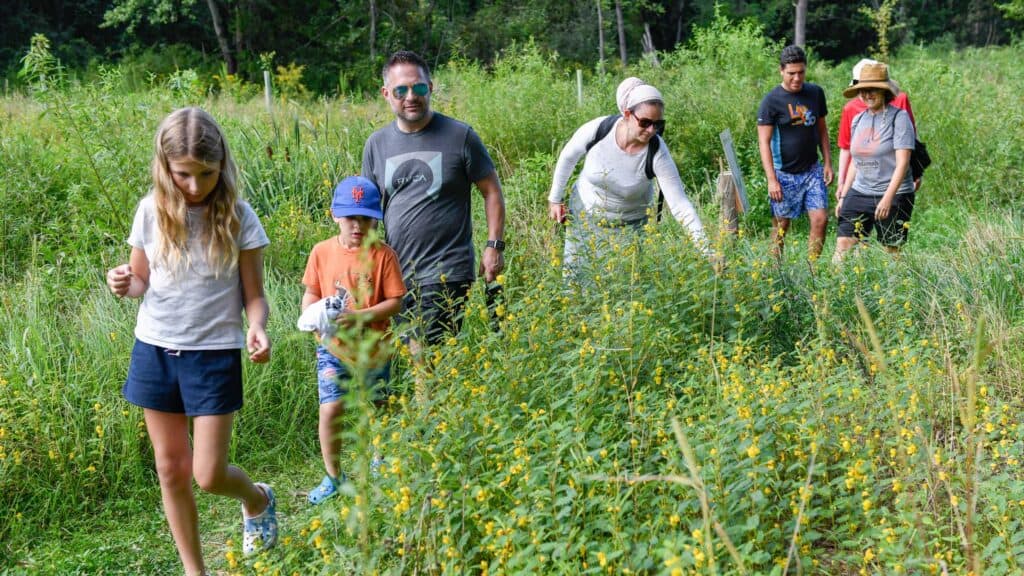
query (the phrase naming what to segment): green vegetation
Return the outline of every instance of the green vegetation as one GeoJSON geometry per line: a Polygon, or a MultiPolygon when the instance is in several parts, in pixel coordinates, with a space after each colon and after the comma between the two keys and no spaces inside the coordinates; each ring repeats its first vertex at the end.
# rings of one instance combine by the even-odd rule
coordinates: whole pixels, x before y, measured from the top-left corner
{"type": "MultiPolygon", "coordinates": [[[[653,224],[641,246],[622,246],[588,295],[566,291],[559,271],[560,238],[544,215],[545,196],[558,148],[582,121],[612,111],[617,76],[592,78],[578,107],[574,80],[533,44],[509,51],[489,69],[460,60],[437,73],[435,106],[476,126],[499,166],[509,209],[509,247],[500,335],[490,331],[479,287],[474,290],[465,332],[434,351],[428,372],[429,402],[414,401],[412,367],[399,359],[391,402],[376,410],[354,402],[345,460],[356,481],[343,498],[312,510],[300,494],[320,478],[311,340],[294,330],[304,259],[313,243],[336,232],[326,214],[332,183],[358,170],[364,138],[391,117],[379,99],[283,100],[272,113],[246,94],[209,99],[206,74],[184,69],[140,92],[124,91],[126,68],[104,68],[96,82],[70,83],[40,45],[25,72],[32,91],[3,99],[0,150],[0,445],[0,572],[82,574],[180,573],[159,507],[159,491],[139,410],[120,399],[137,304],[110,297],[101,273],[126,258],[126,232],[137,202],[146,191],[153,130],[166,112],[186,104],[204,105],[224,124],[245,177],[246,192],[272,238],[266,261],[275,355],[269,366],[246,365],[246,405],[237,420],[232,459],[277,490],[284,538],[279,548],[249,560],[241,559],[237,502],[202,495],[198,503],[210,568],[231,574],[438,573],[892,574],[1019,573],[1024,565],[1024,431],[1020,426],[1024,356],[1024,226],[1019,213],[1020,169],[1021,46],[948,53],[913,47],[896,53],[893,73],[908,92],[935,163],[925,176],[908,248],[898,261],[868,247],[837,268],[823,260],[807,265],[798,226],[780,265],[768,258],[766,209],[753,126],[757,101],[777,80],[774,45],[752,27],[717,23],[698,32],[689,47],[664,56],[661,66],[630,70],[663,90],[667,98],[667,142],[710,229],[718,217],[712,194],[722,128],[732,129],[754,205],[738,238],[717,243],[728,265],[719,275],[696,255],[677,223],[653,224]],[[379,480],[366,473],[373,449],[387,458],[379,480]]],[[[808,76],[829,92],[833,134],[850,68],[813,62],[808,76]]]]}

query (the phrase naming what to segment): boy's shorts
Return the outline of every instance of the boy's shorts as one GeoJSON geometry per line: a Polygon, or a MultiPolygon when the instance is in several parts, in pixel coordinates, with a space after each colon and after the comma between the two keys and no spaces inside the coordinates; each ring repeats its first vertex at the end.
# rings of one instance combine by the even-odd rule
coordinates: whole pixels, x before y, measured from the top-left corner
{"type": "Polygon", "coordinates": [[[867,238],[877,225],[877,239],[884,246],[900,246],[906,243],[909,233],[909,223],[913,210],[915,198],[915,193],[895,194],[888,217],[882,220],[875,220],[875,210],[882,196],[868,196],[851,189],[845,197],[840,210],[837,237],[867,238]]]}
{"type": "MultiPolygon", "coordinates": [[[[322,404],[339,401],[348,393],[347,383],[351,381],[353,376],[349,368],[339,359],[322,346],[317,346],[317,371],[319,403],[322,404]]],[[[385,385],[390,379],[390,362],[386,362],[383,366],[369,370],[366,376],[366,381],[373,389],[375,398],[385,396],[388,392],[385,385]]]]}
{"type": "Polygon", "coordinates": [[[469,290],[472,285],[472,281],[464,281],[414,286],[403,299],[403,311],[395,317],[398,324],[411,324],[411,330],[399,330],[407,344],[410,338],[417,340],[426,345],[434,345],[440,343],[449,336],[457,334],[461,329],[469,290]]]}
{"type": "Polygon", "coordinates": [[[772,215],[779,218],[794,219],[809,211],[816,210],[824,210],[828,208],[828,195],[824,180],[823,169],[820,163],[816,163],[813,167],[805,172],[793,174],[776,169],[776,175],[782,190],[782,200],[777,202],[769,198],[772,215]]]}
{"type": "Polygon", "coordinates": [[[241,351],[237,349],[211,350],[174,350],[148,344],[136,339],[131,355],[129,370],[122,392],[127,401],[140,407],[171,413],[183,413],[189,416],[219,415],[230,414],[240,409],[243,403],[242,368],[241,351]]]}

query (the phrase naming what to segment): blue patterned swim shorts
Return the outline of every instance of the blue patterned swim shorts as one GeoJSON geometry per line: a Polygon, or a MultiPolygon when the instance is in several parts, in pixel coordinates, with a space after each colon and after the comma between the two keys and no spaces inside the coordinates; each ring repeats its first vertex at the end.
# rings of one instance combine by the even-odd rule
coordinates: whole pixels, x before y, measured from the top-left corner
{"type": "Polygon", "coordinates": [[[823,169],[820,163],[816,163],[811,169],[801,173],[793,174],[776,169],[776,175],[782,189],[783,200],[777,202],[769,199],[772,215],[781,218],[794,219],[809,211],[828,208],[828,193],[824,182],[823,169]]]}

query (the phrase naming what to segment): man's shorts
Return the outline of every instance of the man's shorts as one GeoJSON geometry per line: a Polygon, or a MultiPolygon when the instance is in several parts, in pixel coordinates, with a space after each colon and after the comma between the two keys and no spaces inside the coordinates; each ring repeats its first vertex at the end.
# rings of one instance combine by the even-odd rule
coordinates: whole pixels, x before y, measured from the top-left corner
{"type": "MultiPolygon", "coordinates": [[[[340,400],[349,392],[347,385],[353,378],[351,371],[345,364],[322,346],[317,346],[317,370],[319,403],[323,404],[340,400]]],[[[377,396],[387,395],[386,384],[390,379],[390,362],[382,366],[368,371],[366,381],[377,396]]]]}
{"type": "Polygon", "coordinates": [[[895,194],[888,218],[881,220],[875,220],[875,210],[882,197],[865,195],[852,188],[844,198],[840,211],[837,237],[867,238],[877,225],[877,239],[883,246],[900,246],[906,242],[909,234],[909,224],[913,210],[915,198],[915,193],[895,194]]]}
{"type": "Polygon", "coordinates": [[[136,339],[131,355],[129,370],[122,392],[127,401],[140,407],[171,413],[183,413],[189,416],[219,415],[230,414],[240,409],[243,402],[242,369],[241,351],[237,349],[213,350],[174,350],[147,344],[136,339]]]}
{"type": "Polygon", "coordinates": [[[804,213],[814,210],[824,210],[828,208],[828,193],[824,182],[823,169],[820,163],[816,163],[811,169],[801,173],[792,174],[776,169],[776,176],[781,186],[783,199],[779,202],[769,199],[772,215],[779,218],[796,219],[804,213]]]}
{"type": "Polygon", "coordinates": [[[434,345],[443,341],[449,336],[457,334],[461,329],[469,290],[472,284],[471,280],[460,282],[440,283],[414,286],[407,293],[403,300],[403,310],[396,318],[403,341],[415,340],[426,345],[434,345]]]}

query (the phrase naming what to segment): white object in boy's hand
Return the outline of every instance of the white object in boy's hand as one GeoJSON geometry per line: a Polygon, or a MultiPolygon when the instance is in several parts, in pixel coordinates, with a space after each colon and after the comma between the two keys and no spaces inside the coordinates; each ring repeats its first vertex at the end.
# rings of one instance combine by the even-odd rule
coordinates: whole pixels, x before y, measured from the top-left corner
{"type": "Polygon", "coordinates": [[[340,286],[335,295],[324,298],[310,305],[303,311],[298,320],[297,327],[300,331],[311,332],[317,332],[321,338],[328,338],[333,336],[337,330],[336,320],[345,313],[352,312],[348,304],[349,298],[348,292],[340,286]]]}

